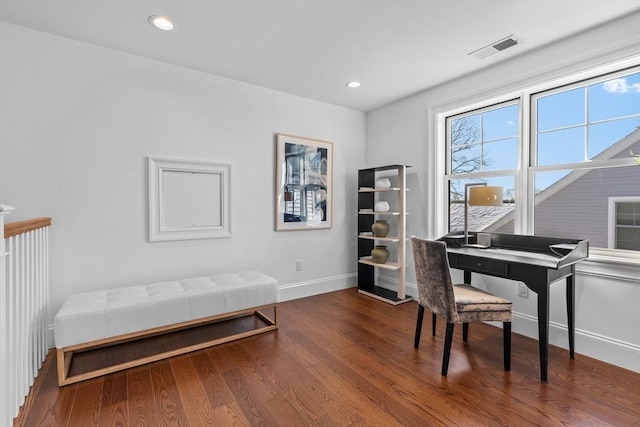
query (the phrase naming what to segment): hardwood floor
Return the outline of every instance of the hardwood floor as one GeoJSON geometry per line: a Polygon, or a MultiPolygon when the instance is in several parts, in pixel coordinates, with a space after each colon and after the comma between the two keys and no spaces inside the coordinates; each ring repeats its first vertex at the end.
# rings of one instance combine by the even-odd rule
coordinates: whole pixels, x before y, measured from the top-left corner
{"type": "Polygon", "coordinates": [[[487,324],[469,325],[469,343],[463,345],[460,327],[456,328],[448,377],[440,376],[445,322],[439,321],[436,338],[430,336],[430,316],[426,316],[420,349],[413,350],[413,336],[418,304],[412,302],[395,307],[357,293],[355,289],[342,291],[281,303],[279,309],[280,326],[279,330],[102,377],[58,388],[53,351],[48,358],[14,426],[176,426],[237,425],[292,426],[315,425],[338,426],[436,426],[440,425],[483,426],[571,425],[576,426],[638,426],[640,418],[640,375],[578,354],[572,361],[566,350],[551,346],[549,357],[549,384],[540,384],[537,341],[515,334],[512,338],[512,367],[510,372],[503,372],[501,330],[487,324]]]}

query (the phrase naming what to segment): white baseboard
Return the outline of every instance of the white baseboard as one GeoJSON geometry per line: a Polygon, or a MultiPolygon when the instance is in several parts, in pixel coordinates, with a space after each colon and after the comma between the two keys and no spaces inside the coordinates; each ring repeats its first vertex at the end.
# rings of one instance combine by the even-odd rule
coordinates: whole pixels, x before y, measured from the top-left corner
{"type": "Polygon", "coordinates": [[[283,285],[279,286],[279,301],[282,302],[340,290],[355,287],[357,282],[357,273],[343,275],[323,278],[305,282],[301,282],[283,285]]]}
{"type": "Polygon", "coordinates": [[[47,327],[47,344],[49,349],[54,348],[55,348],[54,329],[54,325],[50,323],[47,327]]]}
{"type": "MultiPolygon", "coordinates": [[[[577,353],[636,372],[640,374],[640,346],[580,329],[575,329],[575,349],[577,353]]],[[[514,311],[513,316],[512,332],[536,339],[538,335],[538,325],[536,317],[514,311]]],[[[549,344],[569,350],[567,326],[556,322],[550,322],[549,329],[549,344]]]]}

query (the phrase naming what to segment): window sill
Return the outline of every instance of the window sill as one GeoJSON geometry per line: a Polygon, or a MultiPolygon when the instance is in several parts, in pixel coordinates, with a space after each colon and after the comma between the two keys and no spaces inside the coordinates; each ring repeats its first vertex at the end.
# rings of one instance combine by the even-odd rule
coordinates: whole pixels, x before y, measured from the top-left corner
{"type": "Polygon", "coordinates": [[[610,278],[623,281],[632,281],[640,284],[640,255],[633,254],[615,255],[611,251],[601,250],[595,250],[590,253],[589,258],[581,262],[576,265],[576,272],[579,274],[610,278]]]}
{"type": "Polygon", "coordinates": [[[622,250],[603,248],[590,248],[590,254],[588,259],[597,262],[602,262],[618,264],[633,265],[640,265],[640,252],[636,251],[622,250]]]}

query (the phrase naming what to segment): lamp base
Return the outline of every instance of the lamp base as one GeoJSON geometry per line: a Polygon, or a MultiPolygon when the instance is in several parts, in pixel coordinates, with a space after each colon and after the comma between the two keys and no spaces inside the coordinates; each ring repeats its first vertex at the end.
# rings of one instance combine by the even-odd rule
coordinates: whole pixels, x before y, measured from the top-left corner
{"type": "Polygon", "coordinates": [[[455,248],[460,247],[464,244],[465,240],[464,238],[464,234],[450,234],[452,235],[447,235],[443,236],[440,240],[445,242],[446,243],[448,247],[452,247],[455,248]]]}
{"type": "Polygon", "coordinates": [[[468,248],[486,249],[490,247],[486,245],[476,244],[464,244],[460,245],[461,248],[470,247],[468,248]]]}
{"type": "Polygon", "coordinates": [[[455,235],[446,235],[445,237],[448,239],[464,239],[464,234],[457,235],[453,234],[455,235]]]}

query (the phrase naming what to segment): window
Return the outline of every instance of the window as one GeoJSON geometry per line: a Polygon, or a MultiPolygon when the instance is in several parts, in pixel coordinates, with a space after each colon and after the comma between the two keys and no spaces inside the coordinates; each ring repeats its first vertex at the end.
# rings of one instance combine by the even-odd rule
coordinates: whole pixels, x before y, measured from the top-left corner
{"type": "Polygon", "coordinates": [[[608,247],[618,249],[631,250],[640,251],[640,197],[613,197],[609,199],[609,234],[608,247]]]}
{"type": "MultiPolygon", "coordinates": [[[[533,217],[535,234],[581,238],[588,239],[592,248],[610,248],[624,250],[634,250],[630,244],[609,244],[610,227],[608,223],[610,197],[640,196],[640,168],[632,164],[630,152],[638,152],[640,147],[640,72],[628,70],[596,77],[567,86],[542,92],[531,96],[532,127],[531,168],[534,178],[532,183],[534,196],[533,217]]],[[[628,233],[622,233],[621,239],[629,237],[628,233]]]]}
{"type": "Polygon", "coordinates": [[[513,222],[500,221],[513,210],[515,194],[515,176],[518,160],[519,133],[518,124],[519,111],[517,102],[512,101],[447,118],[448,149],[449,231],[462,231],[464,227],[464,192],[465,184],[477,182],[485,182],[489,185],[503,187],[505,203],[500,207],[468,206],[468,231],[497,231],[513,233],[513,222]]]}
{"type": "Polygon", "coordinates": [[[438,115],[445,128],[446,154],[444,181],[448,202],[448,231],[452,232],[463,229],[464,183],[481,182],[504,187],[504,202],[502,207],[469,207],[469,230],[553,236],[590,240],[591,255],[612,251],[609,256],[637,258],[640,251],[640,167],[633,157],[640,153],[640,67],[624,68],[621,64],[617,70],[612,66],[547,83],[438,115]]]}

